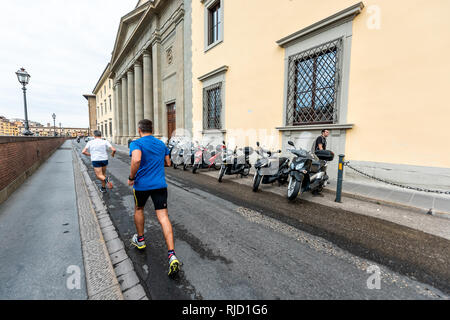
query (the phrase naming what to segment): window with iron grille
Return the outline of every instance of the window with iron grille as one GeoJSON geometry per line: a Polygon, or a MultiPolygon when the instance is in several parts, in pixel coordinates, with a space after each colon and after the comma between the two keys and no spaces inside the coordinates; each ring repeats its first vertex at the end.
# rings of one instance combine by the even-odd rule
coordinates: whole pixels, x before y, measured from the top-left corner
{"type": "Polygon", "coordinates": [[[221,129],[222,127],[221,117],[222,107],[222,96],[221,94],[222,84],[218,83],[203,89],[203,103],[204,107],[203,114],[203,127],[205,130],[212,129],[221,129]]]}
{"type": "Polygon", "coordinates": [[[337,99],[339,87],[339,64],[341,53],[341,40],[339,39],[308,50],[292,56],[289,59],[288,79],[287,106],[287,125],[332,124],[337,122],[337,99]]]}

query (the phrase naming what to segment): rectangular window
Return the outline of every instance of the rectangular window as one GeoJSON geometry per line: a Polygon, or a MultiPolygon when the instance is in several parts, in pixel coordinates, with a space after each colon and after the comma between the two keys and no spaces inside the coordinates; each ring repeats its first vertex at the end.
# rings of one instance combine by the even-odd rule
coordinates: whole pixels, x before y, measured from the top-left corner
{"type": "Polygon", "coordinates": [[[112,105],[111,96],[109,96],[109,105],[110,109],[109,107],[110,111],[112,111],[112,105]]]}
{"type": "Polygon", "coordinates": [[[105,115],[108,111],[107,106],[107,101],[105,98],[104,102],[105,108],[105,115]]]}
{"type": "Polygon", "coordinates": [[[109,136],[112,137],[113,136],[112,129],[112,121],[110,121],[109,124],[109,136]]]}
{"type": "Polygon", "coordinates": [[[221,8],[220,1],[217,2],[217,3],[212,6],[208,8],[208,45],[210,45],[218,41],[219,41],[220,37],[221,27],[221,14],[220,12],[221,8]]]}
{"type": "Polygon", "coordinates": [[[222,97],[221,93],[222,83],[218,83],[208,87],[204,88],[203,99],[204,110],[203,113],[203,124],[204,130],[215,129],[222,129],[221,113],[222,111],[222,97]]]}
{"type": "Polygon", "coordinates": [[[330,124],[337,123],[337,97],[339,82],[339,62],[341,49],[341,40],[335,40],[295,55],[289,58],[287,117],[287,125],[330,124]]]}

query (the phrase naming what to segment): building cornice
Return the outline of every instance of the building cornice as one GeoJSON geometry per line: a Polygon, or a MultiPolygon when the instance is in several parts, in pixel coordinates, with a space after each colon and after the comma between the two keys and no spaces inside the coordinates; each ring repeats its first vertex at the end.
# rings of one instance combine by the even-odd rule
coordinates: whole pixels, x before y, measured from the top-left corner
{"type": "Polygon", "coordinates": [[[142,24],[145,19],[159,7],[160,3],[164,1],[160,0],[153,0],[155,1],[150,1],[138,8],[148,6],[139,21],[133,32],[128,39],[124,44],[121,51],[117,53],[119,42],[119,40],[124,22],[125,21],[121,20],[119,29],[113,53],[111,60],[111,70],[115,72],[116,65],[122,58],[130,45],[134,39],[142,24]]]}
{"type": "Polygon", "coordinates": [[[96,96],[92,94],[84,94],[83,97],[87,99],[85,100],[89,100],[91,98],[96,98],[96,96]]]}
{"type": "Polygon", "coordinates": [[[207,79],[215,76],[221,73],[227,72],[229,68],[229,67],[225,65],[223,66],[218,68],[210,72],[209,72],[204,75],[200,77],[198,77],[198,80],[203,81],[207,80],[207,79]]]}
{"type": "Polygon", "coordinates": [[[104,70],[92,92],[95,96],[103,84],[109,77],[111,73],[109,67],[110,67],[110,63],[109,62],[104,70]]]}
{"type": "Polygon", "coordinates": [[[309,125],[289,126],[277,127],[276,129],[280,131],[303,131],[322,130],[326,129],[333,130],[348,130],[353,128],[355,124],[319,124],[317,125],[309,125]]]}
{"type": "Polygon", "coordinates": [[[364,6],[363,1],[356,4],[339,12],[320,21],[298,31],[292,34],[277,41],[276,42],[278,45],[284,48],[293,42],[309,36],[312,34],[323,31],[327,29],[352,20],[363,10],[364,6]]]}

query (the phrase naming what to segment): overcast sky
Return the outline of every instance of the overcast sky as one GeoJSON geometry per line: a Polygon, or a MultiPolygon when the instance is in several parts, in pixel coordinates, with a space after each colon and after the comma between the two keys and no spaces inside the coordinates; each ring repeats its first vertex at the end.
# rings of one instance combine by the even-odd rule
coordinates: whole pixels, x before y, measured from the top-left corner
{"type": "Polygon", "coordinates": [[[53,121],[51,117],[52,112],[57,115],[56,122],[61,122],[63,127],[89,127],[87,100],[81,95],[91,93],[94,87],[110,59],[121,17],[135,8],[137,0],[19,0],[0,0],[0,114],[9,118],[24,118],[23,97],[21,87],[14,72],[23,67],[31,74],[30,83],[27,87],[28,113],[29,120],[46,124],[53,121]]]}

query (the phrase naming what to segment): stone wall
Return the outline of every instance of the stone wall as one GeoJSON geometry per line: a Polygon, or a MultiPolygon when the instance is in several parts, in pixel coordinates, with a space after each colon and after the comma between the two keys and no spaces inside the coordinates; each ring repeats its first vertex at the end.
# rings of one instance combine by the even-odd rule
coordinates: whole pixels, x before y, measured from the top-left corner
{"type": "Polygon", "coordinates": [[[62,145],[66,138],[22,137],[0,137],[0,203],[2,203],[31,175],[35,172],[40,165],[44,162],[52,155],[54,151],[62,145]]]}

